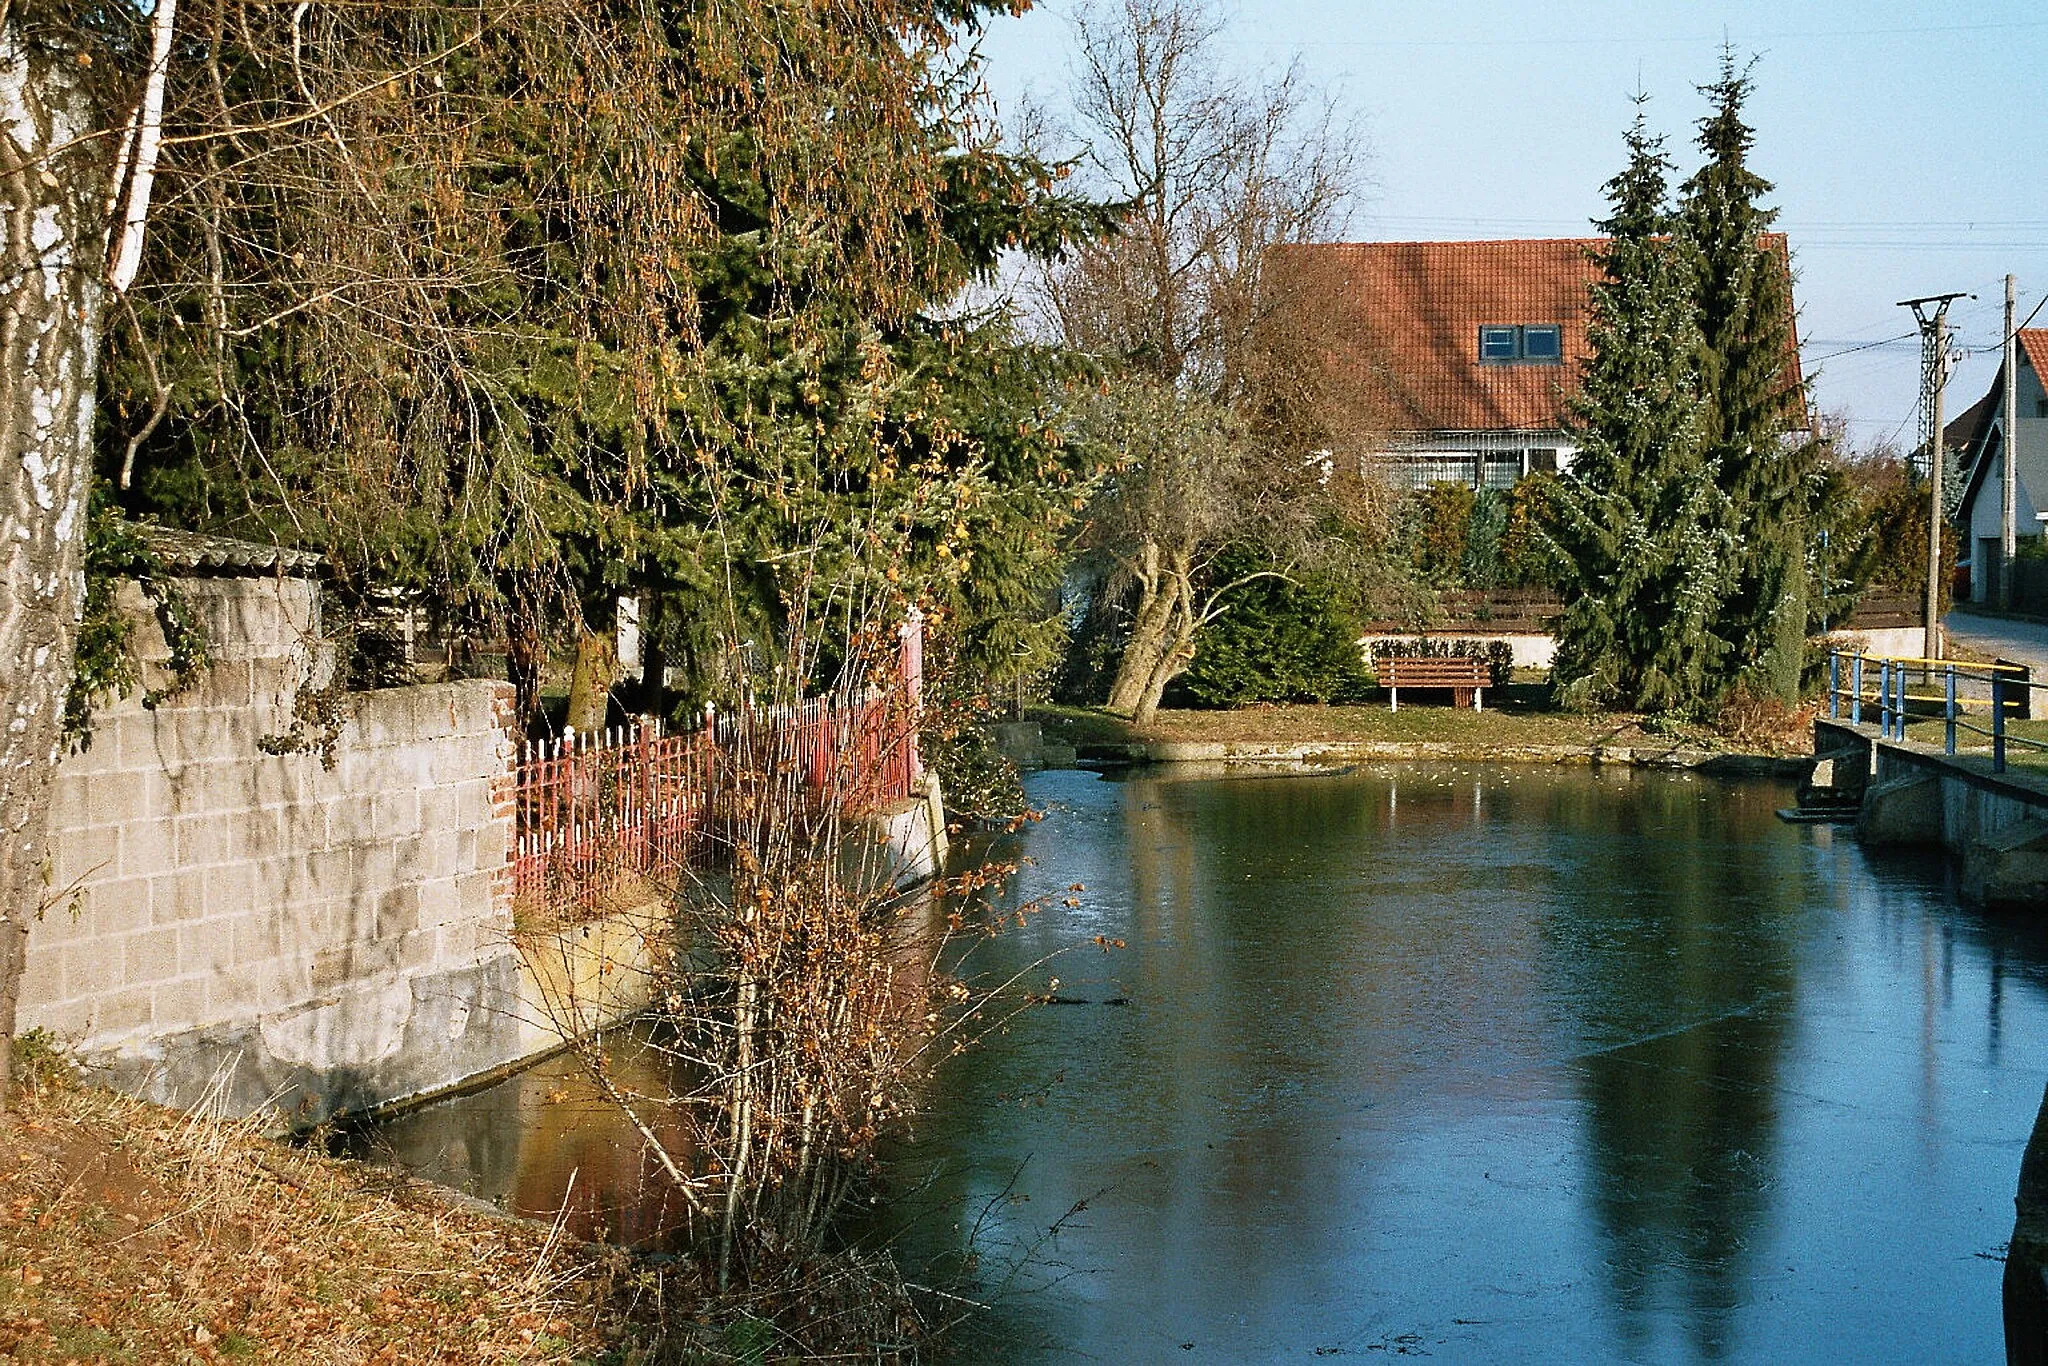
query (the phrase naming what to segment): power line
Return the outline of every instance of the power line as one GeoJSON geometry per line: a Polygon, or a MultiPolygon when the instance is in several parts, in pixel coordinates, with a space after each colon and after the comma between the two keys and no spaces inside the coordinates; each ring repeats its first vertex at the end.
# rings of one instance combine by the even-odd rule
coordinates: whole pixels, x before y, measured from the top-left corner
{"type": "Polygon", "coordinates": [[[2044,296],[2041,300],[2037,301],[2035,307],[2028,315],[2025,321],[2021,322],[2013,331],[2015,335],[2020,331],[2026,330],[2028,326],[2041,311],[2044,305],[2048,305],[2048,296],[2044,296]]]}
{"type": "MultiPolygon", "coordinates": [[[[1421,39],[1323,39],[1305,46],[1310,49],[1432,48],[1679,45],[1719,44],[1725,40],[1725,34],[1702,36],[1617,36],[1421,39]]],[[[1892,28],[1825,30],[1752,35],[1744,39],[1745,46],[1780,42],[1995,31],[2026,30],[2048,27],[2048,21],[2014,21],[1984,24],[1936,25],[1892,28]]],[[[1231,34],[1219,40],[1232,45],[1266,46],[1279,45],[1303,46],[1282,35],[1250,37],[1231,34]]]]}
{"type": "MultiPolygon", "coordinates": [[[[1952,237],[1918,239],[1906,236],[1826,236],[1828,230],[1790,221],[1777,229],[1787,233],[1799,253],[1849,250],[1896,252],[1994,251],[1999,252],[2048,252],[2048,236],[2037,240],[1952,237]]],[[[1580,219],[1530,219],[1443,215],[1398,215],[1366,212],[1359,216],[1364,223],[1424,232],[1439,231],[1510,236],[1536,234],[1587,238],[1595,233],[1589,220],[1580,219]]],[[[1908,233],[1916,225],[1872,225],[1908,233]]],[[[2048,224],[2027,223],[2029,228],[2048,224]]]]}
{"type": "MultiPolygon", "coordinates": [[[[1812,232],[1894,230],[1902,232],[1930,228],[1939,228],[1969,232],[1980,230],[2030,230],[2048,228],[2048,219],[1985,220],[1981,219],[1905,220],[1825,220],[1795,217],[1782,218],[1779,223],[1784,229],[1801,233],[1812,232]]],[[[1524,217],[1489,215],[1372,213],[1364,216],[1387,222],[1442,223],[1519,227],[1565,225],[1585,220],[1549,217],[1524,217]]]]}
{"type": "Polygon", "coordinates": [[[1795,243],[1798,252],[1844,250],[1894,251],[1978,251],[2023,252],[2048,251],[2048,240],[2028,242],[1990,241],[1944,241],[1816,240],[1808,238],[1795,243]]]}
{"type": "Polygon", "coordinates": [[[1808,358],[1807,363],[1817,364],[1833,359],[1880,347],[1917,339],[1917,333],[1908,333],[1849,347],[1843,350],[1834,351],[1824,355],[1808,358]]]}
{"type": "MultiPolygon", "coordinates": [[[[1962,348],[1963,354],[1973,355],[2004,351],[2006,336],[2002,331],[1998,343],[1983,346],[1962,348]]],[[[2013,330],[2014,335],[2027,329],[2036,316],[2040,314],[2044,305],[2048,305],[2048,296],[2044,296],[2042,300],[2038,301],[2025,320],[2018,324],[2013,330]]]]}

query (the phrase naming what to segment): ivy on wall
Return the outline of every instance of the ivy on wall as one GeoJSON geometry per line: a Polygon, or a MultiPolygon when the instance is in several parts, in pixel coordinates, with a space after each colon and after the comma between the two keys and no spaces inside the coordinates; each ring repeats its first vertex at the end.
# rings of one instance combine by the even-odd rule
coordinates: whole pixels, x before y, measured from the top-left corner
{"type": "Polygon", "coordinates": [[[100,700],[125,695],[141,682],[141,668],[132,643],[136,621],[121,610],[117,595],[122,580],[134,579],[157,620],[170,651],[168,684],[142,691],[142,706],[151,709],[191,684],[208,660],[207,641],[189,603],[138,525],[123,518],[105,486],[96,482],[89,505],[84,565],[86,584],[73,678],[66,695],[63,736],[67,745],[82,749],[90,744],[94,706],[100,700]]]}

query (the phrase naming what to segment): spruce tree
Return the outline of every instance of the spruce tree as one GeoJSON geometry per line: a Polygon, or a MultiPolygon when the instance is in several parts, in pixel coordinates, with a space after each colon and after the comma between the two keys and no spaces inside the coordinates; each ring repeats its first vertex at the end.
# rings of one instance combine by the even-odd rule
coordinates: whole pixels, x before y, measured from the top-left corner
{"type": "Polygon", "coordinates": [[[1612,212],[1600,226],[1609,239],[1598,255],[1604,276],[1592,289],[1591,345],[1569,421],[1579,453],[1556,493],[1551,533],[1561,553],[1568,608],[1560,623],[1555,677],[1563,701],[1577,706],[1618,705],[1647,710],[1695,711],[1711,697],[1726,657],[1726,644],[1713,631],[1727,572],[1726,506],[1707,447],[1708,423],[1698,370],[1702,349],[1686,262],[1672,245],[1668,192],[1671,165],[1660,138],[1649,133],[1638,96],[1638,113],[1626,139],[1629,163],[1606,187],[1612,212]]]}
{"type": "Polygon", "coordinates": [[[1728,591],[1714,628],[1731,646],[1729,681],[1790,702],[1797,699],[1807,623],[1806,507],[1811,444],[1794,436],[1801,405],[1799,386],[1788,378],[1786,363],[1793,350],[1788,262],[1761,241],[1777,215],[1762,203],[1773,187],[1747,164],[1755,135],[1743,115],[1752,87],[1748,67],[1738,67],[1732,50],[1724,48],[1719,79],[1702,88],[1712,107],[1698,125],[1698,143],[1706,162],[1682,187],[1676,232],[1696,303],[1707,454],[1719,466],[1732,558],[1728,591]]]}

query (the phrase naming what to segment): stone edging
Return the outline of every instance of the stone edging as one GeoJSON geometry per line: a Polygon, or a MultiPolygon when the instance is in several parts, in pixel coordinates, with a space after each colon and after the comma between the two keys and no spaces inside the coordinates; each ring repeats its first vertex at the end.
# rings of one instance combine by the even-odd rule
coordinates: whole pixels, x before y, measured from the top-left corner
{"type": "Polygon", "coordinates": [[[1292,764],[1341,764],[1365,761],[1422,760],[1534,763],[1607,764],[1632,767],[1691,770],[1734,776],[1802,777],[1812,757],[1722,753],[1693,749],[1559,744],[1477,745],[1452,742],[1324,741],[1289,742],[1155,741],[1121,746],[1088,746],[1079,753],[1084,762],[1163,764],[1193,763],[1292,764]]]}

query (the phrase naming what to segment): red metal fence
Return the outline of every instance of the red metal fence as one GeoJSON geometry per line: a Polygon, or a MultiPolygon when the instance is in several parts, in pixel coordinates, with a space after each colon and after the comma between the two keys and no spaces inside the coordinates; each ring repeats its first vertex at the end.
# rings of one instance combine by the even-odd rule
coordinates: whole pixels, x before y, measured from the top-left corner
{"type": "Polygon", "coordinates": [[[672,879],[686,870],[714,787],[717,764],[715,736],[706,731],[667,735],[658,721],[644,720],[629,730],[582,737],[573,734],[526,745],[516,769],[514,896],[525,912],[605,909],[604,902],[639,881],[672,879]]]}
{"type": "Polygon", "coordinates": [[[708,715],[704,726],[672,735],[654,718],[586,738],[572,734],[527,745],[516,768],[514,895],[525,917],[558,919],[602,912],[674,885],[706,859],[706,818],[735,779],[789,777],[856,816],[913,793],[919,775],[911,709],[900,694],[814,699],[794,706],[755,709],[729,716],[708,715]]]}

